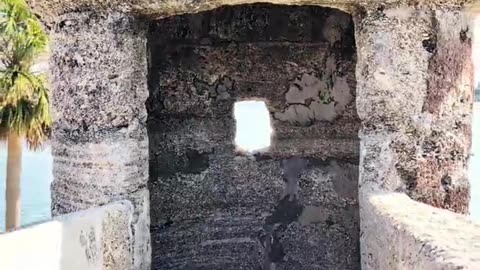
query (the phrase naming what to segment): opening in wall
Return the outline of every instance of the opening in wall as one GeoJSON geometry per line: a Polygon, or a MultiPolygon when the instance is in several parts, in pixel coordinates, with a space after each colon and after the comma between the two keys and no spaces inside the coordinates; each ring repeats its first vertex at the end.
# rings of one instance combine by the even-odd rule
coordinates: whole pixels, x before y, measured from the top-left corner
{"type": "Polygon", "coordinates": [[[236,122],[236,131],[235,140],[236,148],[237,152],[250,153],[260,152],[268,150],[271,142],[271,137],[272,131],[269,112],[264,101],[242,101],[234,103],[234,115],[236,122]]]}
{"type": "Polygon", "coordinates": [[[356,112],[356,50],[353,20],[350,15],[339,10],[315,6],[287,6],[267,4],[224,6],[210,11],[170,17],[150,23],[148,37],[150,56],[149,83],[149,127],[150,173],[149,178],[152,256],[152,269],[332,269],[347,270],[360,269],[358,199],[357,201],[359,146],[358,133],[361,125],[356,112]]]}

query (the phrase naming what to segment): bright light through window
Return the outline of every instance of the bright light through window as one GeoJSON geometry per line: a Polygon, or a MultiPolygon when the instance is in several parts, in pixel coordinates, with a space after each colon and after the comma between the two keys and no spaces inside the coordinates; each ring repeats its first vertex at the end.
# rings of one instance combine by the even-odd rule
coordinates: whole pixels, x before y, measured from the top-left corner
{"type": "Polygon", "coordinates": [[[259,152],[267,150],[270,145],[272,130],[270,120],[270,116],[266,104],[262,101],[246,101],[242,102],[236,102],[234,106],[234,116],[236,120],[236,133],[235,142],[237,146],[237,150],[247,152],[259,152]]]}

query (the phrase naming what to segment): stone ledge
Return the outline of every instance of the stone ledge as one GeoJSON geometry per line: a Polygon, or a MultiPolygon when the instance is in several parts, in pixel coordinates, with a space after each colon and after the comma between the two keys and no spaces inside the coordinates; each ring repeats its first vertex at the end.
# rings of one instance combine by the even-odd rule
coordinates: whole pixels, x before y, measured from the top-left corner
{"type": "Polygon", "coordinates": [[[55,20],[57,16],[65,13],[92,10],[99,12],[114,11],[145,16],[156,19],[188,13],[195,13],[210,10],[227,5],[235,5],[259,3],[266,3],[282,5],[315,5],[327,7],[337,8],[351,13],[356,7],[361,6],[374,9],[379,6],[392,7],[403,5],[418,5],[427,6],[438,5],[460,7],[474,2],[474,0],[420,0],[416,1],[406,0],[261,0],[257,1],[247,0],[188,0],[184,1],[174,0],[27,0],[27,3],[41,16],[43,21],[49,22],[55,20]]]}
{"type": "Polygon", "coordinates": [[[468,220],[465,216],[417,202],[410,199],[407,195],[398,193],[377,193],[364,191],[360,196],[361,227],[362,233],[361,241],[362,269],[420,269],[424,270],[435,269],[480,269],[480,224],[476,224],[468,220]]]}
{"type": "Polygon", "coordinates": [[[132,268],[131,242],[132,238],[131,226],[133,207],[129,201],[120,201],[108,205],[57,217],[53,220],[16,231],[0,235],[0,269],[5,270],[93,270],[128,270],[132,268]]]}

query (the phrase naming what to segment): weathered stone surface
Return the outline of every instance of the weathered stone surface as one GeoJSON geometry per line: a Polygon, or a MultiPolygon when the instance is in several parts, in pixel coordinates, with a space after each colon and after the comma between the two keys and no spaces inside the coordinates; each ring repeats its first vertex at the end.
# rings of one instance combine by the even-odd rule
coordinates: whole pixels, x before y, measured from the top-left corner
{"type": "Polygon", "coordinates": [[[480,269],[480,247],[478,243],[480,236],[480,225],[467,220],[465,216],[417,202],[410,199],[405,194],[395,193],[369,193],[360,196],[362,211],[362,226],[363,238],[362,245],[366,245],[369,253],[364,255],[362,269],[442,269],[446,270],[461,269],[480,269]]]}
{"type": "Polygon", "coordinates": [[[134,18],[120,14],[70,13],[58,18],[54,29],[51,59],[51,66],[55,123],[53,129],[54,181],[52,185],[53,211],[54,215],[72,212],[122,199],[129,198],[135,205],[135,214],[133,220],[135,265],[136,269],[148,269],[150,259],[149,222],[149,198],[147,189],[148,155],[148,140],[146,132],[146,112],[144,103],[147,98],[146,28],[144,23],[134,18]]]}
{"type": "Polygon", "coordinates": [[[153,249],[153,268],[158,269],[260,269],[343,269],[359,269],[359,234],[357,192],[358,166],[358,118],[355,111],[355,83],[354,74],[355,56],[352,19],[346,14],[336,10],[311,7],[284,7],[265,5],[252,5],[232,8],[224,8],[211,12],[169,18],[151,23],[149,41],[151,55],[149,113],[150,173],[151,208],[151,226],[153,249]],[[260,156],[252,157],[235,154],[233,107],[234,102],[249,99],[265,99],[273,119],[275,135],[270,149],[260,156]],[[332,118],[314,117],[307,122],[298,121],[302,116],[294,115],[289,119],[277,119],[274,114],[283,113],[291,106],[323,101],[334,107],[332,118]],[[291,166],[281,167],[281,161],[295,156],[306,164],[290,176],[291,166]]]}
{"type": "Polygon", "coordinates": [[[472,69],[470,55],[468,20],[463,12],[453,9],[438,9],[431,10],[404,8],[400,9],[385,9],[358,14],[355,19],[358,54],[357,69],[357,111],[362,121],[360,161],[360,186],[361,248],[362,268],[369,269],[410,268],[429,269],[456,269],[463,265],[468,266],[470,262],[455,261],[424,247],[430,245],[450,250],[448,246],[431,244],[432,240],[439,241],[445,236],[460,240],[461,234],[455,231],[447,232],[436,231],[426,238],[417,234],[426,232],[448,221],[436,219],[430,207],[407,200],[392,200],[384,207],[380,199],[373,207],[370,199],[374,197],[376,192],[404,192],[417,201],[462,213],[467,213],[469,199],[466,172],[471,140],[470,128],[472,103],[472,69]],[[401,245],[391,245],[391,239],[396,239],[401,245]],[[409,215],[398,210],[412,211],[409,215]],[[385,237],[377,238],[379,231],[385,237]]]}
{"type": "Polygon", "coordinates": [[[275,238],[281,237],[281,241],[273,243],[277,250],[268,252],[269,258],[277,265],[277,269],[287,269],[316,266],[320,269],[358,269],[358,215],[355,194],[341,184],[356,187],[356,178],[345,179],[340,175],[348,170],[354,173],[358,166],[341,163],[342,169],[335,170],[326,163],[303,171],[298,190],[298,199],[288,201],[288,189],[282,179],[278,161],[265,161],[259,162],[243,157],[224,156],[210,157],[210,167],[199,175],[178,173],[170,177],[163,177],[151,183],[152,203],[158,205],[152,212],[153,265],[155,269],[236,269],[240,268],[255,269],[261,266],[265,256],[266,237],[271,229],[275,238]]]}
{"type": "MultiPolygon", "coordinates": [[[[350,17],[345,13],[329,9],[301,7],[291,8],[257,5],[254,14],[250,15],[252,7],[231,8],[188,16],[174,17],[152,23],[149,44],[153,63],[150,74],[150,115],[155,118],[157,114],[185,117],[189,116],[221,118],[230,113],[234,100],[255,99],[265,100],[272,116],[276,139],[271,151],[276,151],[275,145],[285,148],[301,147],[308,144],[292,143],[295,138],[310,139],[317,145],[338,139],[337,148],[332,146],[332,152],[353,153],[350,157],[354,158],[358,156],[355,145],[359,126],[355,105],[354,51],[353,25],[350,17]],[[289,113],[291,109],[299,106],[305,109],[305,113],[289,113]],[[331,105],[332,111],[320,111],[331,105]],[[293,129],[292,124],[306,127],[293,129]],[[221,96],[218,91],[225,91],[221,96]]],[[[307,149],[302,150],[318,157],[330,155],[325,152],[330,150],[324,145],[321,153],[307,149]]]]}
{"type": "Polygon", "coordinates": [[[0,269],[5,270],[28,270],[32,269],[49,270],[132,270],[132,227],[133,205],[128,201],[119,201],[104,206],[57,217],[50,221],[13,232],[0,235],[0,269]]]}
{"type": "MultiPolygon", "coordinates": [[[[65,13],[89,10],[94,10],[99,12],[106,11],[113,11],[148,16],[155,18],[160,18],[188,13],[193,13],[210,10],[223,6],[232,5],[250,4],[254,2],[247,0],[206,0],[196,1],[190,0],[186,1],[172,0],[72,0],[26,0],[45,20],[53,20],[57,15],[65,13]]],[[[440,5],[454,7],[458,8],[474,2],[474,0],[418,0],[414,1],[410,0],[261,0],[256,3],[268,3],[280,5],[312,5],[337,8],[346,11],[353,11],[360,6],[375,10],[379,7],[391,8],[400,6],[429,7],[440,5]]]]}
{"type": "MultiPolygon", "coordinates": [[[[214,11],[151,21],[148,36],[145,25],[137,18],[158,18],[213,9],[225,5],[246,4],[244,0],[226,1],[60,1],[30,0],[31,4],[46,22],[54,21],[53,85],[57,119],[54,129],[55,181],[53,185],[53,209],[56,214],[78,210],[128,197],[133,203],[134,269],[147,269],[150,262],[149,224],[152,217],[153,269],[272,269],[359,269],[360,252],[364,269],[412,268],[418,265],[428,269],[452,269],[458,266],[470,267],[475,257],[453,261],[439,253],[425,251],[423,247],[449,230],[422,235],[433,222],[447,222],[431,216],[443,212],[404,198],[371,202],[372,194],[380,190],[405,192],[415,200],[462,213],[468,211],[468,184],[465,176],[470,144],[472,73],[468,19],[460,9],[473,0],[432,0],[426,1],[392,0],[268,1],[277,4],[304,4],[333,6],[353,13],[355,24],[347,13],[326,8],[255,5],[219,8],[214,11]],[[275,132],[270,151],[250,157],[235,153],[233,103],[246,99],[264,99],[270,112],[275,132]],[[146,38],[150,49],[148,147],[146,128],[146,38]],[[414,217],[396,209],[403,203],[425,214],[425,221],[413,222],[414,217]],[[385,239],[399,239],[403,244],[387,250],[385,239]],[[284,163],[295,157],[294,175],[284,163]],[[376,239],[377,232],[398,237],[376,239]],[[359,232],[358,193],[360,197],[361,238],[359,232]],[[147,186],[147,157],[150,162],[150,179],[147,186]],[[360,128],[361,148],[357,135],[360,128]],[[397,225],[409,227],[402,231],[397,225]]],[[[454,220],[453,224],[472,230],[471,226],[454,220]]],[[[461,234],[451,239],[466,242],[461,234]]],[[[431,245],[444,248],[444,242],[431,245]]]]}
{"type": "Polygon", "coordinates": [[[472,104],[472,67],[470,55],[468,20],[462,12],[454,10],[430,11],[411,9],[385,10],[367,13],[357,17],[356,30],[357,45],[360,51],[357,64],[357,110],[363,124],[361,139],[364,145],[362,184],[372,184],[391,190],[404,190],[414,199],[454,211],[465,213],[468,208],[468,181],[466,175],[466,168],[470,149],[471,135],[470,127],[472,104]]]}
{"type": "MultiPolygon", "coordinates": [[[[103,252],[103,270],[109,270],[132,269],[132,263],[137,255],[132,253],[132,243],[137,242],[133,239],[132,228],[134,209],[133,205],[128,201],[122,201],[123,205],[129,210],[126,214],[125,210],[119,207],[114,207],[108,206],[103,208],[108,209],[102,223],[102,231],[103,231],[101,248],[103,252]]],[[[117,202],[110,205],[115,205],[120,204],[117,202]]]]}

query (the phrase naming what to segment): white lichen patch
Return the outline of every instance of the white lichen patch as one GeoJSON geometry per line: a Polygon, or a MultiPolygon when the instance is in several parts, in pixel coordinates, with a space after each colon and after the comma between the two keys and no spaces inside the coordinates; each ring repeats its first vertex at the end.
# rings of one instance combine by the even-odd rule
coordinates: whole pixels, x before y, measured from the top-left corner
{"type": "Polygon", "coordinates": [[[296,104],[290,106],[282,113],[276,112],[275,116],[278,120],[283,121],[301,124],[302,125],[306,125],[312,123],[315,119],[314,112],[308,107],[304,105],[300,105],[296,104]]]}
{"type": "Polygon", "coordinates": [[[415,12],[415,9],[412,7],[399,7],[401,8],[389,9],[384,11],[385,15],[388,17],[393,18],[397,18],[401,20],[406,20],[413,16],[415,12]]]}
{"type": "MultiPolygon", "coordinates": [[[[315,121],[332,121],[345,110],[346,106],[351,102],[353,98],[348,84],[346,78],[342,77],[335,78],[334,85],[330,89],[325,81],[318,78],[313,74],[304,73],[301,77],[296,79],[291,85],[285,96],[287,107],[284,112],[277,112],[274,117],[281,121],[285,121],[298,124],[305,125],[311,124],[315,121]]],[[[327,61],[327,68],[326,72],[330,74],[333,73],[335,65],[334,58],[329,58],[327,61]]]]}
{"type": "Polygon", "coordinates": [[[308,74],[304,73],[300,79],[297,78],[290,87],[288,91],[285,96],[287,103],[292,104],[298,103],[305,104],[306,100],[311,99],[318,99],[319,93],[323,93],[327,91],[327,87],[326,83],[320,80],[312,74],[308,74]]]}
{"type": "Polygon", "coordinates": [[[315,101],[310,104],[309,110],[313,111],[314,117],[316,120],[325,121],[333,121],[337,115],[335,111],[335,106],[333,102],[325,104],[324,102],[320,101],[315,101]]]}

